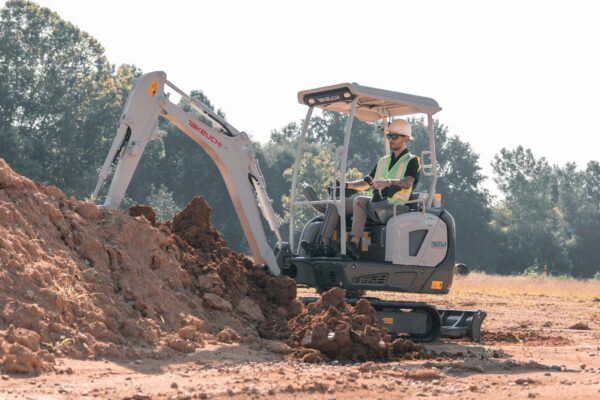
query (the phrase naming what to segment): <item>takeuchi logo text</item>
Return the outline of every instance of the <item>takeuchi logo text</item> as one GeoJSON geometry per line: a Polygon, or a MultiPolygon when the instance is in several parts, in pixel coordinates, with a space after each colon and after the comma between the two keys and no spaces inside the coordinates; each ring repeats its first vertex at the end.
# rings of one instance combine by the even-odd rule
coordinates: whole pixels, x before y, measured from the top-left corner
{"type": "Polygon", "coordinates": [[[207,138],[210,142],[214,144],[220,148],[222,147],[222,142],[218,140],[218,139],[211,135],[191,120],[189,120],[189,123],[190,127],[199,133],[203,136],[207,138]]]}

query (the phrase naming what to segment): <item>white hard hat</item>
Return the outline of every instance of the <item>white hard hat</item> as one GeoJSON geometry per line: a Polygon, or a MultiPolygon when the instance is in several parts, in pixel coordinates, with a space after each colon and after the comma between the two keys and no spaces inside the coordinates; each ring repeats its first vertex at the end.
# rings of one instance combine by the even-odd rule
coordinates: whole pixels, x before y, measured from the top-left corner
{"type": "Polygon", "coordinates": [[[413,138],[411,132],[411,127],[409,123],[405,120],[401,119],[396,119],[389,125],[388,130],[389,133],[394,133],[407,136],[412,140],[413,138]]]}

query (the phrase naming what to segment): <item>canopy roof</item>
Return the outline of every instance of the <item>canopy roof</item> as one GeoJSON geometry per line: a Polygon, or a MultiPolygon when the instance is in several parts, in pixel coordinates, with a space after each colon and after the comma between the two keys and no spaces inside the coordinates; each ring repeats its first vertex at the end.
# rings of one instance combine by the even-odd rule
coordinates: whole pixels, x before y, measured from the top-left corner
{"type": "Polygon", "coordinates": [[[298,99],[299,103],[317,107],[336,112],[349,113],[353,99],[358,97],[355,116],[359,120],[367,122],[374,122],[383,118],[401,116],[421,113],[433,115],[441,110],[437,102],[429,98],[363,86],[356,83],[344,83],[298,92],[298,99]]]}

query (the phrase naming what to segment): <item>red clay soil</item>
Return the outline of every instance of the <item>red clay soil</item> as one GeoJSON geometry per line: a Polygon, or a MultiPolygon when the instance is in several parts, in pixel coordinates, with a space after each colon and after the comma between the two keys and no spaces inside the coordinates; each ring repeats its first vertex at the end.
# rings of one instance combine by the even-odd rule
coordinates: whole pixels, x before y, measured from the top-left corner
{"type": "Polygon", "coordinates": [[[571,340],[566,336],[546,333],[539,329],[524,329],[495,330],[487,330],[482,333],[482,341],[485,345],[504,343],[519,343],[526,344],[530,346],[562,346],[571,344],[571,340]]]}
{"type": "Polygon", "coordinates": [[[345,361],[385,360],[402,357],[414,358],[424,354],[424,348],[412,342],[399,339],[392,341],[388,330],[378,325],[373,307],[364,299],[359,300],[354,307],[344,302],[345,290],[340,288],[333,288],[322,295],[320,299],[308,305],[303,312],[289,321],[292,345],[298,349],[293,352],[292,357],[307,362],[319,362],[328,358],[345,361]]]}
{"type": "Polygon", "coordinates": [[[271,277],[247,258],[230,250],[219,234],[210,224],[210,206],[201,198],[196,198],[169,222],[157,223],[154,211],[149,206],[135,206],[130,210],[131,216],[120,210],[103,210],[93,204],[66,197],[58,187],[39,185],[17,174],[0,158],[0,370],[5,373],[42,372],[53,368],[55,357],[120,359],[147,357],[163,359],[177,354],[194,352],[208,341],[255,343],[261,338],[280,340],[269,342],[269,349],[281,353],[291,353],[291,347],[298,348],[291,357],[308,361],[332,359],[349,360],[381,359],[420,350],[408,342],[392,342],[387,332],[376,324],[373,310],[367,302],[359,302],[355,308],[343,302],[343,290],[334,290],[306,309],[296,297],[296,286],[294,280],[284,277],[271,277]]]}

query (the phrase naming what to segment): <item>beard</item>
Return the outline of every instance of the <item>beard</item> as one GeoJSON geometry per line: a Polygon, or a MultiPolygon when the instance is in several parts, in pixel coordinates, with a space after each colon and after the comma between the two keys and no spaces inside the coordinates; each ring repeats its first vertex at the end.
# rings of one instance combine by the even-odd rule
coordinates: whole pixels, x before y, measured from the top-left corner
{"type": "Polygon", "coordinates": [[[401,143],[397,143],[391,144],[391,142],[389,146],[391,151],[397,151],[402,150],[405,146],[405,144],[401,143]]]}

